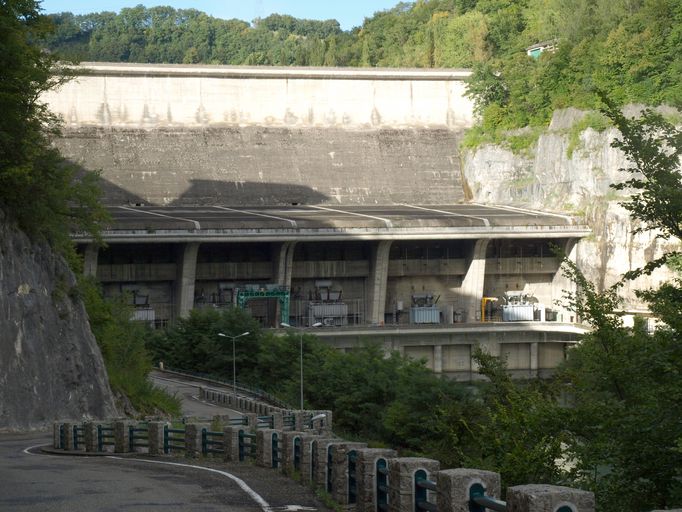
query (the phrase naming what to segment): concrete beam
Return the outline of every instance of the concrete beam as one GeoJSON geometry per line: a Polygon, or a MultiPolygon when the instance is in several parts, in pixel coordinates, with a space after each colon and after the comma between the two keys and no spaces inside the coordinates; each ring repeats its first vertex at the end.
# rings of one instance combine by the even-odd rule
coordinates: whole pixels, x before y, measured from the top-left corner
{"type": "Polygon", "coordinates": [[[474,244],[470,254],[467,259],[469,263],[467,271],[463,279],[461,289],[463,308],[465,312],[466,322],[473,322],[480,319],[480,310],[485,276],[486,254],[489,239],[478,239],[474,244]]]}
{"type": "Polygon", "coordinates": [[[176,314],[181,318],[187,317],[194,306],[194,299],[197,257],[199,245],[198,243],[186,243],[178,248],[177,254],[178,274],[175,284],[176,310],[176,314]]]}
{"type": "Polygon", "coordinates": [[[272,253],[274,283],[290,288],[292,278],[294,253],[296,242],[283,242],[278,244],[274,244],[272,253]]]}

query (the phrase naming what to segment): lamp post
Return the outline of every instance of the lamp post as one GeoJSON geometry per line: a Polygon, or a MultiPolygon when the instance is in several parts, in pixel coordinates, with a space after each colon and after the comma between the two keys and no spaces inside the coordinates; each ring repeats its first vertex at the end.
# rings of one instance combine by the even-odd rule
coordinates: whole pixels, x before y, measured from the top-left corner
{"type": "Polygon", "coordinates": [[[236,383],[236,357],[235,340],[238,338],[249,335],[251,333],[247,331],[235,336],[228,335],[221,332],[219,332],[217,336],[231,339],[232,343],[232,354],[233,376],[233,383],[234,405],[236,405],[237,396],[236,383]]]}
{"type": "MultiPolygon", "coordinates": [[[[292,327],[290,324],[282,322],[279,326],[286,328],[298,330],[299,334],[300,348],[300,410],[304,410],[303,376],[303,334],[306,329],[303,327],[292,327]]],[[[310,328],[316,328],[324,325],[318,321],[310,326],[310,328]]]]}

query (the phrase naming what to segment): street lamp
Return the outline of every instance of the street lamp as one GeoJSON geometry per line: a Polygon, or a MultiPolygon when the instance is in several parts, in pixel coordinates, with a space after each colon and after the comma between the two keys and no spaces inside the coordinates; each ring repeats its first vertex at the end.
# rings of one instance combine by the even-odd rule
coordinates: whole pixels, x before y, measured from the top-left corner
{"type": "Polygon", "coordinates": [[[217,333],[219,337],[229,338],[232,342],[232,352],[233,374],[233,383],[234,405],[236,405],[237,396],[236,385],[236,360],[235,339],[246,336],[251,333],[247,331],[238,335],[233,336],[225,334],[221,332],[217,333]]]}
{"type": "MultiPolygon", "coordinates": [[[[304,410],[303,376],[303,334],[306,329],[304,327],[300,327],[296,328],[287,323],[281,322],[279,326],[286,328],[294,329],[299,331],[300,349],[300,410],[304,410]]],[[[310,326],[310,328],[316,328],[324,325],[318,321],[310,326]]]]}

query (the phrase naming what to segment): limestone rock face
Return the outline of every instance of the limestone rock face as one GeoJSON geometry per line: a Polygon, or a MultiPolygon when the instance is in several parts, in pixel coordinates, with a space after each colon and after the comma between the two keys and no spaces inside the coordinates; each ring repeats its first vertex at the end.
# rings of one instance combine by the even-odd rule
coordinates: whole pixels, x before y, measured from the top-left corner
{"type": "Polygon", "coordinates": [[[102,357],[90,328],[84,307],[81,301],[72,297],[69,292],[75,283],[75,278],[62,258],[56,256],[46,244],[38,244],[31,241],[9,221],[4,213],[0,210],[0,430],[20,430],[39,429],[55,419],[105,418],[116,414],[114,403],[102,357]]]}
{"type": "MultiPolygon", "coordinates": [[[[638,268],[677,246],[674,242],[666,242],[656,238],[656,233],[648,232],[632,235],[637,226],[618,202],[625,198],[609,188],[610,184],[624,181],[630,175],[618,169],[629,167],[629,163],[622,152],[610,146],[619,133],[613,128],[600,133],[590,128],[579,134],[578,140],[571,140],[570,127],[583,116],[584,112],[570,109],[556,112],[548,131],[540,137],[534,150],[527,155],[516,155],[503,147],[487,145],[465,155],[463,169],[465,183],[471,191],[475,202],[497,204],[506,204],[548,211],[560,211],[580,217],[593,229],[593,235],[582,240],[577,246],[577,263],[588,278],[602,289],[616,283],[622,274],[632,269],[638,268]]],[[[630,283],[622,290],[626,309],[637,310],[645,307],[635,296],[634,290],[655,287],[673,277],[671,272],[664,268],[630,283]]]]}

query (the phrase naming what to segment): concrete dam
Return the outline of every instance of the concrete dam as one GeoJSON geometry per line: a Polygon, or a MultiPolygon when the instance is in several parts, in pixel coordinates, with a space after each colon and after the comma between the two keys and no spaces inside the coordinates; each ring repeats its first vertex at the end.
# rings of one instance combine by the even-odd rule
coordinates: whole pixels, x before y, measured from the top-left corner
{"type": "Polygon", "coordinates": [[[553,243],[573,255],[576,241],[590,232],[570,217],[514,207],[470,204],[457,147],[464,130],[473,123],[472,103],[465,95],[467,70],[428,70],[287,68],[114,64],[92,63],[79,67],[76,79],[44,96],[50,107],[64,118],[63,136],[55,142],[68,159],[87,170],[101,170],[113,223],[102,233],[109,246],[97,249],[87,237],[73,234],[85,256],[86,272],[97,276],[109,296],[128,292],[136,319],[161,327],[196,308],[243,307],[269,328],[284,323],[299,327],[321,325],[316,334],[339,349],[351,349],[360,339],[371,338],[410,357],[423,358],[434,371],[462,380],[478,378],[470,355],[477,345],[507,358],[509,368],[519,376],[539,375],[554,368],[583,330],[573,313],[554,304],[570,288],[550,247],[553,243]]]}

